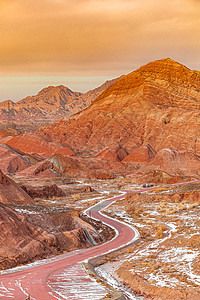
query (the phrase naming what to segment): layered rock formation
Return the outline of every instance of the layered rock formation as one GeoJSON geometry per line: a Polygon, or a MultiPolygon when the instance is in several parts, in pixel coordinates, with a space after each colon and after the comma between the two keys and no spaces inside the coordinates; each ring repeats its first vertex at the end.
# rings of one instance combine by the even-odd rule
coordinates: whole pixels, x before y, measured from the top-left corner
{"type": "Polygon", "coordinates": [[[187,172],[187,175],[191,176],[193,175],[200,176],[200,156],[194,154],[186,151],[177,151],[170,149],[163,149],[159,151],[155,157],[147,166],[142,169],[143,172],[147,170],[158,170],[165,171],[170,174],[172,174],[178,176],[184,176],[185,172],[187,172]]]}
{"type": "Polygon", "coordinates": [[[27,133],[29,134],[24,134],[13,137],[13,138],[6,142],[7,145],[12,146],[11,147],[29,154],[36,154],[41,156],[42,157],[47,157],[52,155],[55,153],[63,153],[61,154],[72,156],[76,154],[72,151],[72,150],[65,146],[64,148],[60,143],[49,142],[48,140],[41,136],[37,134],[31,133],[27,133]]]}
{"type": "Polygon", "coordinates": [[[79,218],[78,212],[42,214],[23,215],[0,203],[0,238],[1,242],[0,253],[0,269],[3,269],[23,264],[49,256],[57,254],[64,250],[71,250],[83,248],[102,242],[102,239],[98,232],[90,225],[86,223],[79,218]]]}
{"type": "Polygon", "coordinates": [[[191,177],[187,175],[182,176],[178,175],[173,175],[157,169],[152,169],[154,170],[143,170],[143,172],[139,171],[135,174],[128,175],[132,178],[132,183],[143,184],[144,184],[144,187],[146,187],[146,183],[165,184],[172,184],[181,182],[185,182],[192,181],[196,179],[195,177],[191,177]]]}
{"type": "Polygon", "coordinates": [[[49,199],[53,197],[59,197],[64,196],[64,193],[61,188],[60,188],[55,184],[53,184],[45,186],[33,186],[25,184],[24,184],[20,186],[30,197],[34,199],[34,198],[38,198],[49,199]]]}
{"type": "Polygon", "coordinates": [[[147,163],[154,159],[157,153],[156,152],[148,143],[147,145],[143,145],[143,146],[136,149],[130,154],[123,159],[123,162],[134,163],[138,162],[139,163],[147,163]]]}
{"type": "Polygon", "coordinates": [[[58,154],[56,154],[46,160],[37,163],[15,174],[19,177],[28,177],[47,178],[55,178],[59,176],[63,176],[69,178],[81,178],[100,179],[104,180],[105,179],[112,179],[116,176],[110,171],[105,169],[103,166],[104,165],[92,164],[89,165],[87,161],[81,162],[78,158],[74,158],[69,156],[65,156],[58,154]]]}
{"type": "Polygon", "coordinates": [[[118,80],[95,100],[90,107],[66,120],[62,120],[50,126],[41,128],[38,132],[49,137],[53,140],[58,140],[65,143],[67,139],[73,148],[93,148],[100,150],[117,142],[123,147],[127,149],[129,153],[135,149],[147,143],[157,151],[165,147],[174,148],[181,150],[193,150],[197,153],[200,153],[200,145],[197,132],[199,127],[200,91],[199,92],[200,81],[200,77],[195,73],[184,66],[170,59],[164,59],[146,65],[128,75],[122,77],[118,80]]]}
{"type": "Polygon", "coordinates": [[[88,166],[87,163],[83,163],[78,160],[78,159],[71,157],[65,157],[61,155],[57,154],[52,157],[48,160],[54,165],[54,167],[58,169],[61,174],[66,176],[67,177],[83,178],[98,179],[112,179],[115,177],[113,173],[100,167],[95,168],[91,167],[88,166]]]}
{"type": "Polygon", "coordinates": [[[0,203],[9,204],[32,204],[33,202],[32,198],[16,183],[11,179],[5,175],[4,175],[2,171],[0,169],[0,203]]]}
{"type": "Polygon", "coordinates": [[[57,239],[60,249],[64,250],[69,249],[67,250],[72,250],[76,248],[82,248],[98,244],[96,243],[102,242],[102,238],[99,234],[94,227],[80,219],[78,211],[70,211],[72,212],[56,213],[42,214],[34,215],[30,215],[26,218],[36,226],[42,227],[45,231],[49,232],[53,231],[57,239]],[[92,237],[90,238],[87,237],[92,237]]]}
{"type": "Polygon", "coordinates": [[[64,250],[69,250],[78,249],[95,245],[103,240],[99,233],[90,225],[81,220],[78,212],[74,210],[67,212],[52,213],[49,209],[49,213],[39,213],[40,207],[36,206],[32,197],[46,198],[59,197],[64,195],[62,189],[55,185],[35,187],[25,185],[21,186],[0,171],[0,239],[1,243],[0,252],[0,269],[4,269],[26,263],[46,257],[50,255],[55,255],[64,250]]]}
{"type": "MultiPolygon", "coordinates": [[[[162,59],[148,64],[129,74],[120,78],[111,86],[104,91],[89,107],[66,120],[62,120],[52,125],[43,127],[38,130],[38,133],[50,140],[65,143],[78,153],[83,158],[87,150],[87,158],[120,161],[113,147],[117,147],[124,150],[129,156],[123,158],[123,163],[137,163],[142,164],[151,162],[159,151],[163,149],[172,149],[169,151],[186,151],[192,155],[185,155],[184,159],[188,160],[194,154],[197,161],[200,154],[200,138],[199,134],[200,122],[200,75],[177,62],[170,59],[162,59]]],[[[185,163],[184,173],[187,173],[187,168],[191,168],[191,163],[185,163]]],[[[197,173],[195,170],[195,163],[193,165],[191,173],[197,173]]]]}
{"type": "Polygon", "coordinates": [[[109,147],[105,149],[104,149],[98,153],[95,157],[95,159],[102,161],[115,162],[119,162],[123,160],[128,154],[125,149],[121,147],[118,145],[114,145],[113,147],[109,147]]]}
{"type": "Polygon", "coordinates": [[[104,83],[99,87],[89,91],[86,93],[74,92],[68,88],[62,85],[54,87],[55,86],[50,86],[41,90],[37,95],[33,96],[29,96],[15,103],[10,100],[0,102],[0,117],[2,128],[8,122],[13,124],[22,130],[34,130],[42,125],[49,124],[64,117],[67,117],[89,106],[96,97],[108,87],[115,82],[116,79],[114,79],[104,83]]]}
{"type": "Polygon", "coordinates": [[[0,145],[0,169],[1,169],[6,173],[14,174],[17,172],[21,171],[30,166],[31,166],[31,164],[30,160],[26,157],[9,148],[8,146],[4,145],[0,145]]]}
{"type": "Polygon", "coordinates": [[[14,136],[20,134],[20,132],[14,129],[10,128],[6,129],[0,129],[0,140],[3,138],[5,138],[9,136],[14,136]]]}
{"type": "Polygon", "coordinates": [[[37,132],[16,136],[3,141],[15,150],[31,155],[38,159],[53,158],[25,169],[19,169],[18,175],[25,176],[55,177],[59,174],[74,177],[107,178],[113,178],[113,173],[121,175],[131,174],[136,175],[146,174],[155,170],[174,176],[199,176],[200,140],[199,132],[200,122],[200,78],[199,74],[170,59],[163,59],[148,64],[129,74],[120,78],[110,86],[87,108],[66,120],[61,120],[51,125],[42,127],[37,132]],[[72,155],[77,157],[72,159],[72,155]]]}
{"type": "Polygon", "coordinates": [[[38,259],[51,254],[56,254],[57,238],[52,234],[50,234],[40,228],[35,226],[26,220],[24,216],[1,204],[0,205],[0,237],[1,241],[0,254],[1,258],[0,263],[0,269],[2,269],[15,266],[22,263],[26,263],[31,261],[35,259],[38,259]]]}
{"type": "Polygon", "coordinates": [[[36,177],[43,178],[54,178],[60,175],[61,174],[58,169],[53,163],[47,160],[43,160],[45,161],[39,162],[17,173],[17,176],[22,177],[33,177],[38,178],[36,177]]]}

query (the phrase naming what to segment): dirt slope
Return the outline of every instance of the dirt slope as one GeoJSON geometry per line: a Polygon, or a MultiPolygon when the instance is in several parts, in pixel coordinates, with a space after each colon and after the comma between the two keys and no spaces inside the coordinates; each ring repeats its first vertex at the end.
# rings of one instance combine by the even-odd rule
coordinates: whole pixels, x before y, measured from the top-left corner
{"type": "MultiPolygon", "coordinates": [[[[163,149],[171,149],[171,151],[185,151],[196,156],[197,161],[200,154],[200,137],[199,133],[200,123],[200,76],[183,65],[168,58],[152,62],[127,75],[122,77],[109,87],[86,109],[66,120],[62,120],[49,126],[41,127],[37,132],[50,140],[66,144],[69,146],[81,156],[85,157],[87,151],[87,158],[97,158],[102,160],[119,161],[116,151],[116,147],[124,149],[128,156],[124,160],[125,163],[138,162],[143,164],[151,161],[157,153],[163,149]]],[[[185,163],[186,168],[184,172],[187,173],[187,167],[191,168],[191,164],[185,163]]],[[[185,155],[184,160],[191,159],[191,156],[185,155]]]]}
{"type": "Polygon", "coordinates": [[[5,175],[4,175],[2,171],[0,169],[0,203],[9,204],[29,204],[33,203],[33,201],[31,197],[16,183],[11,179],[5,175]]]}

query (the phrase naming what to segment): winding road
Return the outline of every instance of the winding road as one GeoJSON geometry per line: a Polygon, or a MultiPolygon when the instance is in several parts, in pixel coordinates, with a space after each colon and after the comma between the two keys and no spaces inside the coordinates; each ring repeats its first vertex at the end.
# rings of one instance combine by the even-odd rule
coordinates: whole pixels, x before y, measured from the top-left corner
{"type": "MultiPolygon", "coordinates": [[[[78,250],[57,256],[54,258],[48,259],[19,268],[10,269],[4,271],[0,271],[0,298],[4,300],[9,299],[21,300],[26,299],[27,295],[30,294],[32,300],[73,299],[79,300],[82,299],[78,296],[78,292],[74,291],[74,297],[70,298],[65,294],[64,296],[54,288],[54,276],[61,274],[68,268],[72,267],[83,261],[103,254],[131,243],[138,238],[138,233],[136,229],[122,222],[101,214],[101,210],[108,206],[115,201],[125,197],[125,193],[122,195],[113,197],[107,200],[102,201],[86,210],[86,213],[91,217],[101,221],[115,229],[116,233],[115,237],[112,240],[100,245],[85,249],[78,250]]],[[[149,191],[155,189],[156,187],[151,188],[144,188],[134,192],[140,192],[149,191]]],[[[179,186],[182,184],[175,184],[171,186],[179,186]]],[[[196,181],[192,181],[191,183],[198,182],[196,181]]],[[[124,192],[130,192],[129,190],[124,192]]],[[[74,278],[76,276],[74,272],[74,278]]],[[[91,292],[95,293],[95,290],[91,292]]],[[[92,296],[91,299],[95,299],[92,296]]]]}
{"type": "MultiPolygon", "coordinates": [[[[125,194],[105,200],[86,210],[86,213],[91,217],[101,221],[115,229],[116,233],[115,237],[110,241],[94,247],[68,253],[58,256],[54,259],[48,259],[38,264],[40,265],[30,264],[29,266],[23,267],[19,271],[19,268],[16,268],[0,272],[0,299],[12,299],[21,300],[26,299],[27,295],[30,294],[32,300],[68,299],[67,297],[62,295],[53,289],[53,285],[49,284],[55,273],[62,273],[63,270],[85,260],[105,253],[129,243],[130,243],[137,238],[138,234],[136,230],[130,226],[101,214],[100,210],[106,207],[115,201],[124,198],[125,194]]],[[[79,296],[72,298],[79,300],[79,296]]]]}

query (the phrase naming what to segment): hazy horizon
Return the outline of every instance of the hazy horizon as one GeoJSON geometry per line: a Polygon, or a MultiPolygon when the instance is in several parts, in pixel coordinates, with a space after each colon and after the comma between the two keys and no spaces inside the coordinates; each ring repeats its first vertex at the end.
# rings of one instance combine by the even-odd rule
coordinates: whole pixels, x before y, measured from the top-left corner
{"type": "Polygon", "coordinates": [[[85,92],[98,86],[107,80],[126,74],[151,61],[163,58],[169,57],[185,65],[191,69],[200,69],[199,55],[200,51],[200,0],[169,0],[167,4],[156,0],[75,0],[45,0],[41,1],[9,0],[1,0],[0,6],[1,45],[0,50],[0,102],[9,99],[16,101],[30,95],[37,94],[39,90],[49,85],[66,85],[72,90],[85,92]]]}
{"type": "Polygon", "coordinates": [[[0,77],[1,97],[0,102],[8,100],[13,100],[11,101],[16,102],[28,96],[33,96],[35,95],[44,88],[50,86],[56,86],[63,85],[67,87],[71,90],[75,92],[80,92],[84,93],[92,89],[94,89],[102,85],[105,81],[113,79],[119,77],[117,76],[112,78],[108,78],[104,76],[92,76],[82,77],[78,76],[70,77],[65,76],[65,77],[41,76],[42,77],[35,76],[30,77],[0,77]],[[8,93],[11,97],[6,97],[8,93]],[[16,94],[17,91],[17,96],[16,94]]]}

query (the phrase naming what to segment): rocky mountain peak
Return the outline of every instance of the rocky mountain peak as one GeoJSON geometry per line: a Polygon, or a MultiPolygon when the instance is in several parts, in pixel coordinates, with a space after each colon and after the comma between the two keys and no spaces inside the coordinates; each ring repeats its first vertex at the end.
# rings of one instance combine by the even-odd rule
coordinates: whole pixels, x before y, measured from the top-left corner
{"type": "Polygon", "coordinates": [[[185,107],[192,109],[200,109],[200,78],[199,75],[185,66],[169,58],[164,59],[158,60],[149,63],[143,66],[127,75],[123,76],[101,94],[94,102],[100,101],[112,95],[114,96],[126,94],[133,94],[139,92],[143,94],[143,99],[148,103],[152,103],[157,105],[185,107]],[[195,98],[199,99],[199,101],[193,100],[195,98]]]}
{"type": "Polygon", "coordinates": [[[7,108],[12,108],[13,107],[15,103],[13,101],[9,100],[4,100],[6,101],[0,102],[0,108],[9,109],[7,108]]]}
{"type": "Polygon", "coordinates": [[[49,86],[44,88],[40,91],[39,92],[37,95],[37,96],[40,95],[48,94],[53,93],[67,92],[67,93],[71,92],[69,93],[75,93],[67,87],[63,85],[59,85],[57,86],[49,86]]]}
{"type": "Polygon", "coordinates": [[[41,90],[38,94],[33,96],[29,96],[15,103],[10,100],[0,103],[0,125],[9,119],[19,125],[16,127],[22,132],[31,130],[35,130],[39,127],[43,125],[49,124],[60,119],[69,117],[71,115],[85,108],[90,105],[95,98],[108,87],[116,81],[116,79],[113,79],[92,90],[88,91],[87,93],[75,92],[63,85],[53,86],[49,86],[41,90]]]}
{"type": "Polygon", "coordinates": [[[200,97],[200,79],[198,75],[183,65],[168,58],[164,59],[151,62],[127,75],[123,76],[109,87],[86,109],[66,120],[62,120],[50,126],[43,127],[39,131],[40,134],[46,136],[51,140],[55,139],[62,143],[66,143],[74,149],[94,149],[98,152],[106,149],[107,152],[113,149],[113,145],[117,143],[129,153],[133,153],[137,149],[141,148],[145,158],[148,151],[140,147],[148,143],[156,152],[163,148],[172,148],[183,150],[189,149],[199,154],[200,152],[200,146],[198,129],[199,123],[200,97]],[[185,134],[186,131],[190,133],[187,138],[185,134]]]}

